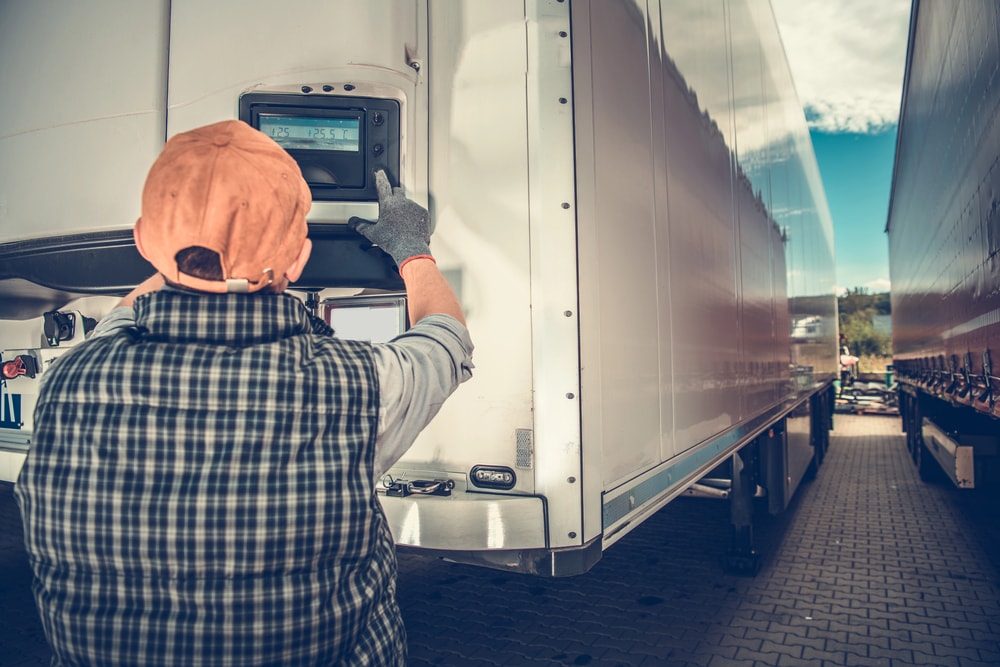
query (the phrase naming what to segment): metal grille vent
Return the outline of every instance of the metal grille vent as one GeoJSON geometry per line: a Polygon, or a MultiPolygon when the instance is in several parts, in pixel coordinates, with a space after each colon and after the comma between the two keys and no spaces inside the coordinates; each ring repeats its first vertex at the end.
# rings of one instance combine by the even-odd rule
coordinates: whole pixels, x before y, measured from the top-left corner
{"type": "Polygon", "coordinates": [[[516,429],[515,433],[516,443],[516,467],[522,469],[531,469],[533,466],[533,432],[529,429],[516,429]]]}

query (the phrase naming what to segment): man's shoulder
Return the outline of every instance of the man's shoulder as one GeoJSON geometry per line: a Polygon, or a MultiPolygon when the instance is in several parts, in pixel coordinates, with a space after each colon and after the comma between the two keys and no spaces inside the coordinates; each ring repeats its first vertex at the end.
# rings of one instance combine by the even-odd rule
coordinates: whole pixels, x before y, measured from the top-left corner
{"type": "Polygon", "coordinates": [[[96,378],[112,375],[121,368],[109,355],[110,350],[115,344],[117,335],[106,335],[90,338],[54,357],[46,368],[41,378],[42,382],[40,398],[61,395],[85,382],[89,384],[96,378]]]}

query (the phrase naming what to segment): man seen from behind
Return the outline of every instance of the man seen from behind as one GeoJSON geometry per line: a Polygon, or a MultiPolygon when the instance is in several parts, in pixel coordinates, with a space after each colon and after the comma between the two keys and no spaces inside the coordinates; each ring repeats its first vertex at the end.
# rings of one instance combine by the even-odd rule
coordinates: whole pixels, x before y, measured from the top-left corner
{"type": "Polygon", "coordinates": [[[138,286],[100,324],[88,340],[61,357],[44,375],[36,408],[34,439],[15,491],[23,517],[38,609],[57,665],[405,665],[406,639],[396,600],[396,551],[375,491],[376,481],[405,451],[457,386],[471,376],[472,346],[459,302],[431,257],[428,213],[376,172],[380,218],[374,222],[352,219],[352,226],[394,258],[406,286],[411,329],[387,344],[340,340],[285,289],[300,276],[312,251],[305,221],[312,197],[295,161],[271,139],[240,121],[224,121],[172,137],[151,169],[143,191],[142,214],[135,227],[136,245],[158,273],[138,286]]]}

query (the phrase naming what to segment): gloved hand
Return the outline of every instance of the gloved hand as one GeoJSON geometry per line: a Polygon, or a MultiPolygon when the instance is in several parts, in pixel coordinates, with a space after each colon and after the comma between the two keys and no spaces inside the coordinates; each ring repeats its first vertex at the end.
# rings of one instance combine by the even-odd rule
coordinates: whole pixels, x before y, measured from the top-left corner
{"type": "Polygon", "coordinates": [[[419,256],[430,257],[430,227],[428,211],[418,204],[406,198],[402,188],[392,188],[383,170],[379,170],[374,173],[379,200],[379,219],[374,222],[357,217],[350,218],[348,224],[355,230],[390,255],[400,269],[408,259],[419,256]]]}

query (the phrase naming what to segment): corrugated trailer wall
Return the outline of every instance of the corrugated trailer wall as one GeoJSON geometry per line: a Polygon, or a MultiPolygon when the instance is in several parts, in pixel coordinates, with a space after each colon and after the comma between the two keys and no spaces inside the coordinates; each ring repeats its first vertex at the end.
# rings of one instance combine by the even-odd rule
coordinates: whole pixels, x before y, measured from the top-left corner
{"type": "Polygon", "coordinates": [[[651,503],[721,448],[745,435],[760,418],[795,393],[793,374],[808,373],[806,383],[834,377],[836,337],[832,227],[809,137],[769,5],[741,0],[713,4],[695,0],[572,3],[581,309],[581,392],[585,467],[589,441],[602,443],[600,473],[605,484],[604,525],[606,535],[647,499],[651,503]],[[794,321],[812,321],[811,334],[789,340],[794,321]]]}
{"type": "Polygon", "coordinates": [[[607,483],[613,484],[622,461],[663,461],[768,408],[788,393],[789,361],[802,363],[789,348],[790,318],[808,317],[807,303],[812,296],[826,320],[826,335],[816,335],[815,373],[832,377],[833,299],[832,230],[812,153],[800,151],[808,137],[770,10],[748,2],[672,2],[654,3],[575,3],[573,16],[589,13],[589,35],[575,34],[576,43],[590,40],[586,60],[575,50],[580,216],[582,331],[585,358],[601,359],[600,371],[585,363],[584,376],[592,380],[593,411],[584,406],[585,422],[603,406],[605,437],[636,451],[606,465],[607,483]],[[620,401],[628,410],[612,409],[620,401]]]}
{"type": "Polygon", "coordinates": [[[994,0],[966,0],[962,2],[914,1],[910,40],[888,224],[895,366],[902,380],[929,384],[982,411],[997,411],[991,401],[976,401],[989,384],[983,376],[996,374],[1000,341],[1000,97],[1000,5],[994,0]]]}

